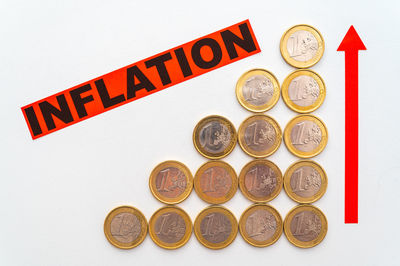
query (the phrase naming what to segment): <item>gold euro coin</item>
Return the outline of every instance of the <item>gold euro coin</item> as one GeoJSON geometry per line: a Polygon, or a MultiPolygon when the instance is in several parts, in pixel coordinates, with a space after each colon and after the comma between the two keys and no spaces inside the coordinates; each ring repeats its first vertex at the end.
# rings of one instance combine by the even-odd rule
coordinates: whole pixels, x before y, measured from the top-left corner
{"type": "Polygon", "coordinates": [[[327,187],[327,176],[325,172],[321,166],[315,162],[310,160],[301,160],[296,162],[289,166],[284,175],[284,188],[288,196],[295,201],[299,203],[310,203],[314,202],[318,200],[323,196],[326,191],[327,187]]]}
{"type": "Polygon", "coordinates": [[[238,186],[238,179],[236,173],[232,167],[228,163],[221,161],[210,161],[203,164],[198,170],[195,175],[194,180],[194,187],[197,194],[201,199],[209,203],[214,204],[219,204],[224,203],[230,200],[235,194],[237,190],[238,186]]]}
{"type": "Polygon", "coordinates": [[[284,231],[286,236],[289,241],[294,245],[301,248],[310,248],[315,246],[319,244],[324,238],[327,232],[328,227],[326,218],[322,211],[315,207],[311,205],[298,205],[289,211],[284,221],[284,231]]]}
{"type": "Polygon", "coordinates": [[[314,111],[320,107],[323,102],[325,98],[326,92],[326,88],[324,82],[320,76],[315,72],[311,70],[305,69],[297,70],[288,75],[284,81],[282,85],[282,97],[287,106],[294,111],[300,113],[309,113],[314,111]]]}
{"type": "Polygon", "coordinates": [[[236,85],[236,95],[239,102],[244,108],[250,111],[255,112],[264,112],[272,108],[276,104],[279,99],[280,95],[280,88],[279,83],[276,77],[270,72],[266,70],[262,69],[254,69],[246,72],[240,77],[236,85]]]}
{"type": "Polygon", "coordinates": [[[236,130],[232,123],[227,119],[221,116],[216,115],[212,115],[204,118],[200,121],[199,121],[194,130],[193,135],[193,142],[196,149],[200,154],[209,159],[219,159],[224,157],[231,153],[235,146],[237,141],[237,135],[236,130]]]}
{"type": "Polygon", "coordinates": [[[243,151],[247,154],[253,157],[258,158],[263,158],[268,156],[274,153],[279,147],[282,141],[282,133],[281,129],[279,125],[272,117],[266,115],[258,114],[249,117],[245,120],[241,124],[238,131],[238,138],[239,144],[243,151]]]}
{"type": "Polygon", "coordinates": [[[149,224],[149,234],[152,240],[159,246],[166,249],[176,249],[181,247],[187,243],[191,236],[192,232],[192,224],[191,220],[189,216],[185,211],[178,207],[172,206],[167,206],[161,208],[154,213],[150,219],[149,224]]]}
{"type": "Polygon", "coordinates": [[[282,188],[282,174],[279,168],[271,161],[262,159],[258,159],[250,162],[245,165],[240,173],[239,178],[239,185],[240,189],[246,198],[254,202],[267,202],[273,199],[278,196],[282,188]]]}
{"type": "Polygon", "coordinates": [[[310,114],[304,115],[298,115],[288,122],[284,131],[284,141],[289,151],[296,156],[303,158],[310,158],[315,156],[322,152],[327,144],[328,136],[327,128],[326,127],[322,120],[310,114]]]}
{"type": "Polygon", "coordinates": [[[221,206],[215,206],[208,207],[201,211],[196,218],[194,224],[194,232],[199,242],[206,247],[212,249],[221,249],[226,247],[231,244],[236,237],[238,229],[238,224],[236,219],[234,215],[227,209],[221,206]]]}
{"type": "Polygon", "coordinates": [[[283,229],[283,222],[281,217],[279,213],[276,209],[269,205],[263,204],[254,204],[244,211],[240,219],[239,224],[239,230],[242,236],[246,242],[254,246],[259,247],[266,247],[271,245],[275,243],[280,237],[282,233],[283,229]]]}
{"type": "Polygon", "coordinates": [[[123,249],[130,249],[135,247],[142,243],[145,238],[147,234],[147,221],[144,215],[137,209],[133,207],[129,206],[121,206],[112,210],[107,216],[104,223],[104,232],[107,239],[110,243],[116,247],[123,249]]]}
{"type": "Polygon", "coordinates": [[[181,202],[187,198],[190,194],[193,188],[193,179],[192,175],[190,171],[183,163],[176,161],[165,161],[154,168],[150,175],[149,182],[149,186],[152,193],[158,200],[164,203],[169,204],[176,204],[181,202]]]}
{"type": "Polygon", "coordinates": [[[281,54],[284,60],[290,65],[297,68],[308,68],[316,64],[320,60],[323,55],[324,51],[324,42],[323,38],[321,34],[318,30],[311,26],[303,24],[301,24],[292,27],[285,32],[282,37],[280,43],[280,48],[281,54]]]}

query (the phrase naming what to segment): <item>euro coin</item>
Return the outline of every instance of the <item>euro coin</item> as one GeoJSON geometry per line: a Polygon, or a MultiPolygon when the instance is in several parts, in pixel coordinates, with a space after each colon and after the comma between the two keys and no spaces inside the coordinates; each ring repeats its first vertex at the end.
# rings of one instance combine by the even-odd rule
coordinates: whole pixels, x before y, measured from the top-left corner
{"type": "Polygon", "coordinates": [[[284,60],[289,64],[294,67],[299,68],[308,68],[316,64],[320,60],[323,55],[324,51],[324,41],[322,36],[320,32],[312,26],[301,24],[292,27],[285,32],[282,37],[280,43],[280,48],[281,54],[284,60]]]}
{"type": "Polygon", "coordinates": [[[299,115],[290,120],[286,127],[284,131],[284,141],[289,151],[296,156],[303,158],[310,158],[315,156],[322,152],[327,144],[328,136],[327,128],[326,127],[322,120],[310,114],[304,115],[299,115]]]}
{"type": "Polygon", "coordinates": [[[239,230],[242,236],[246,242],[254,246],[259,247],[266,247],[271,245],[275,243],[280,237],[282,233],[283,229],[283,222],[281,217],[279,213],[276,209],[269,205],[261,204],[255,204],[246,209],[242,215],[239,222],[239,230]]]}
{"type": "Polygon", "coordinates": [[[245,120],[241,124],[238,131],[238,138],[239,144],[243,151],[247,154],[253,157],[258,158],[263,158],[268,156],[274,153],[279,147],[282,141],[282,133],[281,129],[279,125],[272,117],[266,115],[258,114],[249,117],[245,120]]]}
{"type": "Polygon", "coordinates": [[[320,107],[324,100],[326,94],[326,90],[324,82],[320,76],[315,72],[311,70],[305,69],[303,70],[297,70],[290,74],[284,81],[282,85],[282,97],[287,106],[294,111],[300,113],[309,113],[314,111],[320,107]]]}
{"type": "Polygon", "coordinates": [[[244,108],[250,111],[255,112],[264,112],[272,108],[276,104],[279,99],[280,95],[280,88],[279,83],[276,77],[270,72],[266,70],[262,69],[254,69],[248,71],[241,76],[238,81],[236,85],[236,95],[239,102],[244,108]]]}
{"type": "Polygon", "coordinates": [[[194,130],[193,135],[193,139],[194,145],[198,152],[205,157],[209,159],[219,159],[224,157],[231,153],[235,146],[237,141],[237,134],[235,128],[231,122],[227,119],[221,116],[216,115],[212,115],[204,118],[200,121],[199,121],[194,130]]]}
{"type": "Polygon", "coordinates": [[[326,235],[328,227],[326,218],[322,211],[315,207],[311,205],[298,205],[291,210],[287,215],[284,221],[284,231],[287,238],[292,244],[298,247],[303,248],[309,248],[313,247],[317,245],[323,240],[326,235]]]}
{"type": "Polygon", "coordinates": [[[149,234],[153,241],[159,246],[166,249],[176,249],[181,247],[187,243],[191,236],[192,232],[192,223],[189,216],[185,211],[178,207],[172,206],[167,206],[162,208],[161,208],[154,213],[150,219],[149,224],[149,234]]]}
{"type": "Polygon", "coordinates": [[[246,198],[254,202],[267,202],[273,199],[278,196],[282,188],[282,174],[279,168],[271,161],[262,159],[258,159],[250,162],[245,165],[240,173],[239,178],[239,185],[240,189],[246,198]]]}
{"type": "Polygon", "coordinates": [[[201,199],[209,203],[214,204],[219,204],[224,203],[230,200],[235,194],[237,190],[238,186],[238,179],[236,174],[234,170],[228,163],[221,161],[209,161],[202,165],[198,170],[195,175],[194,180],[194,187],[197,194],[201,199]]]}
{"type": "Polygon", "coordinates": [[[236,237],[238,229],[238,224],[236,219],[232,213],[224,207],[220,206],[210,206],[200,212],[195,221],[194,226],[194,232],[199,242],[206,247],[212,249],[221,249],[226,247],[231,244],[236,237]]]}
{"type": "Polygon", "coordinates": [[[107,239],[110,243],[116,247],[123,249],[130,249],[135,247],[142,243],[145,238],[147,234],[147,222],[145,216],[137,209],[133,207],[129,206],[121,206],[112,210],[107,216],[104,223],[104,232],[107,239]]]}
{"type": "Polygon", "coordinates": [[[183,163],[176,161],[165,161],[154,168],[150,175],[149,182],[149,186],[152,193],[158,200],[164,203],[169,204],[176,204],[181,202],[187,198],[190,194],[193,188],[193,179],[192,175],[190,171],[183,163]]]}
{"type": "Polygon", "coordinates": [[[328,182],[326,173],[320,165],[313,161],[307,160],[301,160],[291,165],[286,171],[284,177],[284,187],[287,194],[290,198],[299,203],[310,203],[314,202],[318,200],[323,196],[326,191],[328,182]]]}

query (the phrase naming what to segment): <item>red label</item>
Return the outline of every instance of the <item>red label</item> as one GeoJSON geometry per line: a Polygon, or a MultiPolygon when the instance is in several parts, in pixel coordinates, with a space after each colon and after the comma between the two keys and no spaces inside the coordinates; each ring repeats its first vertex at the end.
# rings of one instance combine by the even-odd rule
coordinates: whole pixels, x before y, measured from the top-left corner
{"type": "Polygon", "coordinates": [[[122,105],[141,98],[202,74],[260,52],[260,49],[250,24],[248,20],[239,23],[218,31],[179,46],[86,82],[25,106],[21,108],[33,140],[122,105]]]}

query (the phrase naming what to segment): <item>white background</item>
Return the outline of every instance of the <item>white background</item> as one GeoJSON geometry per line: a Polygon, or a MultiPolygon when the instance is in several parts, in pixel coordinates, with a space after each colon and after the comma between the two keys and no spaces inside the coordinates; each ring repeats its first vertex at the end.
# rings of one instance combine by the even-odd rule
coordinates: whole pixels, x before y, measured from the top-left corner
{"type": "MultiPolygon", "coordinates": [[[[398,248],[399,192],[399,94],[398,81],[400,7],[398,1],[259,1],[163,1],[159,3],[143,1],[8,1],[0,0],[0,65],[1,95],[0,118],[1,123],[0,246],[0,265],[279,265],[400,265],[398,248]],[[162,204],[153,197],[148,188],[148,175],[156,164],[169,159],[182,160],[194,173],[205,160],[193,147],[191,134],[196,123],[206,115],[219,114],[229,118],[237,128],[250,113],[238,104],[234,91],[235,83],[241,74],[251,68],[265,68],[273,72],[281,82],[294,69],[284,62],[279,52],[279,41],[286,28],[299,23],[311,24],[322,32],[326,46],[324,57],[313,69],[320,73],[327,86],[327,96],[323,106],[313,113],[322,118],[329,130],[329,140],[326,149],[314,159],[326,169],[329,181],[327,193],[315,205],[321,208],[328,218],[329,228],[325,241],[314,248],[305,250],[292,246],[283,235],[275,245],[265,248],[255,248],[247,244],[240,235],[227,249],[215,251],[204,248],[193,235],[185,246],[175,251],[162,250],[148,237],[137,249],[119,250],[108,243],[103,233],[104,218],[111,209],[122,204],[132,205],[140,209],[148,219],[162,204]],[[33,141],[26,126],[20,107],[116,69],[249,18],[262,52],[250,57],[33,141]],[[360,52],[360,188],[359,225],[344,225],[344,53],[335,51],[352,23],[369,50],[360,52]]],[[[281,100],[267,113],[277,119],[282,128],[295,115],[281,100]]],[[[207,205],[194,192],[181,205],[193,219],[207,205]]],[[[282,144],[279,150],[269,158],[284,171],[295,159],[282,144]]],[[[251,203],[239,192],[226,205],[238,218],[251,203]]],[[[250,159],[238,146],[226,159],[239,172],[250,159]]],[[[295,204],[283,191],[271,203],[284,217],[295,204]]]]}

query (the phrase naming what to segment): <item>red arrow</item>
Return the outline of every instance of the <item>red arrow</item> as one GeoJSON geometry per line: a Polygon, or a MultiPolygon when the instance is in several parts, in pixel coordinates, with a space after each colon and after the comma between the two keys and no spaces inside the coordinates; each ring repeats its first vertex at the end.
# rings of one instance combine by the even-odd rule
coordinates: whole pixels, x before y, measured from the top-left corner
{"type": "Polygon", "coordinates": [[[358,223],[358,50],[367,50],[353,26],[351,26],[336,51],[345,51],[345,223],[358,223]]]}

